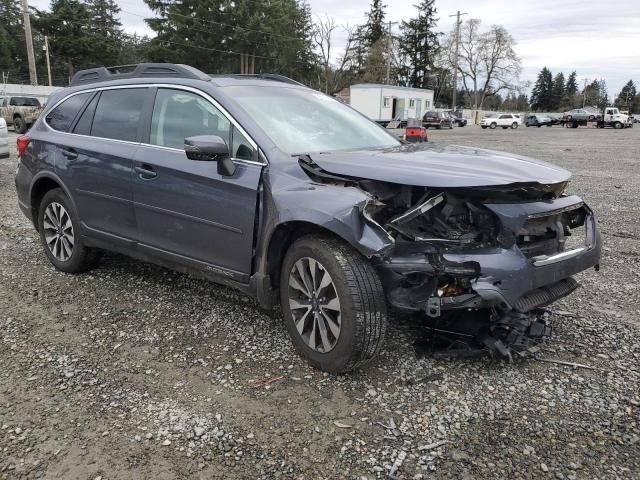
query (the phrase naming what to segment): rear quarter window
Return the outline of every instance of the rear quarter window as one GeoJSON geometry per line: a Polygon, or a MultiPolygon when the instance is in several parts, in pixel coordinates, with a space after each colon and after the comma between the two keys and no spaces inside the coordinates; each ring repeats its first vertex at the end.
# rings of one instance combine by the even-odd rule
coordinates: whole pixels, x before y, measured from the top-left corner
{"type": "Polygon", "coordinates": [[[68,132],[74,120],[88,99],[93,93],[90,92],[76,94],[70,97],[65,100],[48,113],[45,119],[48,125],[55,130],[64,132],[68,132]]]}

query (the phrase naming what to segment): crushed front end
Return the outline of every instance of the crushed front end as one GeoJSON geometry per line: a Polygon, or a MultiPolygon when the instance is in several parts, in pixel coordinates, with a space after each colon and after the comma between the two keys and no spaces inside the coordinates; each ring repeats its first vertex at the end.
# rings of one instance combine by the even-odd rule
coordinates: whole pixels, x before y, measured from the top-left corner
{"type": "Polygon", "coordinates": [[[573,275],[591,267],[599,268],[601,243],[595,216],[579,197],[564,195],[565,183],[551,185],[519,184],[502,187],[484,187],[437,189],[410,186],[376,190],[376,185],[362,185],[377,198],[365,206],[363,214],[385,229],[395,240],[393,251],[376,262],[390,305],[401,311],[423,312],[428,326],[434,331],[446,334],[459,334],[472,338],[482,347],[510,358],[512,354],[526,351],[549,335],[551,330],[542,308],[571,293],[579,286],[573,275]]]}

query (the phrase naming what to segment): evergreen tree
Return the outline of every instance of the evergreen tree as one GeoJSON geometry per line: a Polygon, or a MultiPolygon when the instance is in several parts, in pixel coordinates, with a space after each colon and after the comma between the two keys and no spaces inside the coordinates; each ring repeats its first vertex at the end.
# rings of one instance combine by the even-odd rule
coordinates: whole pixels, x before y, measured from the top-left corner
{"type": "Polygon", "coordinates": [[[558,110],[563,109],[566,103],[566,99],[565,96],[566,92],[565,87],[565,78],[563,73],[559,71],[556,75],[553,80],[552,92],[551,99],[551,110],[558,110]]]}
{"type": "Polygon", "coordinates": [[[372,0],[369,11],[366,15],[367,20],[364,24],[357,27],[354,37],[353,53],[355,76],[360,81],[370,81],[381,82],[386,75],[386,63],[384,59],[386,55],[385,51],[387,47],[385,21],[385,6],[381,0],[372,0]]]}
{"type": "Polygon", "coordinates": [[[382,4],[382,0],[372,0],[370,10],[367,15],[367,19],[362,34],[363,35],[362,40],[366,48],[369,48],[380,41],[386,34],[387,28],[385,28],[385,11],[386,5],[382,4]]]}
{"type": "Polygon", "coordinates": [[[568,76],[565,88],[566,108],[568,110],[576,107],[580,105],[577,98],[579,89],[578,87],[576,70],[574,71],[568,76]]]}
{"type": "Polygon", "coordinates": [[[538,75],[536,82],[532,90],[531,97],[531,105],[534,111],[543,111],[553,109],[553,79],[552,72],[545,66],[538,75]]]}
{"type": "Polygon", "coordinates": [[[399,49],[402,62],[399,72],[404,81],[404,85],[420,88],[426,88],[434,84],[434,62],[440,48],[439,39],[440,34],[435,30],[438,19],[436,15],[435,0],[422,0],[420,4],[415,6],[418,11],[418,16],[407,21],[403,21],[400,28],[402,33],[399,49]]]}
{"type": "Polygon", "coordinates": [[[123,40],[123,34],[121,22],[117,16],[121,11],[115,0],[86,0],[86,4],[89,10],[91,17],[91,22],[88,29],[91,36],[93,58],[90,59],[92,63],[106,65],[115,65],[119,63],[123,40]]]}
{"type": "Polygon", "coordinates": [[[29,76],[24,31],[22,24],[22,15],[21,11],[20,0],[0,0],[0,71],[9,77],[9,82],[14,81],[18,82],[28,80],[29,76]]]}
{"type": "Polygon", "coordinates": [[[149,56],[155,61],[165,61],[183,63],[185,58],[189,59],[188,63],[208,73],[251,72],[272,72],[281,73],[303,81],[313,71],[315,59],[312,49],[311,37],[312,27],[308,3],[295,0],[273,0],[269,2],[257,2],[253,0],[183,0],[179,2],[168,2],[164,0],[145,0],[148,6],[158,15],[154,18],[147,19],[147,25],[157,33],[149,48],[149,56]]]}
{"type": "Polygon", "coordinates": [[[601,79],[598,83],[598,96],[597,107],[601,110],[609,106],[609,102],[608,91],[605,80],[601,79]]]}
{"type": "Polygon", "coordinates": [[[633,80],[629,80],[625,85],[617,96],[615,102],[615,106],[623,110],[627,110],[631,113],[638,113],[640,110],[640,99],[638,96],[636,87],[633,80]]]}
{"type": "Polygon", "coordinates": [[[600,88],[600,83],[598,80],[594,80],[587,85],[582,91],[583,98],[583,102],[584,106],[586,106],[598,108],[600,101],[600,97],[601,93],[600,88]]]}
{"type": "Polygon", "coordinates": [[[88,5],[77,0],[52,0],[49,12],[41,11],[36,11],[36,15],[33,20],[34,27],[43,35],[48,35],[51,55],[53,63],[52,68],[56,74],[72,76],[77,69],[104,64],[97,60],[94,47],[92,43],[93,37],[91,30],[92,15],[88,5]]]}

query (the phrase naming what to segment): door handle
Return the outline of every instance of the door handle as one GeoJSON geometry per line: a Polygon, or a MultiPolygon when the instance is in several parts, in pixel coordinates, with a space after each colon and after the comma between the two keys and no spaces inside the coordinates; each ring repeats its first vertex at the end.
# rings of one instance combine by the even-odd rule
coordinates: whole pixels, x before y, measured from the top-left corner
{"type": "Polygon", "coordinates": [[[77,158],[78,156],[77,152],[73,149],[69,148],[70,149],[63,149],[65,148],[61,149],[62,155],[68,159],[72,160],[77,158]]]}
{"type": "Polygon", "coordinates": [[[140,177],[141,178],[146,180],[155,178],[157,175],[156,171],[150,165],[146,164],[142,164],[134,167],[134,170],[140,177]]]}

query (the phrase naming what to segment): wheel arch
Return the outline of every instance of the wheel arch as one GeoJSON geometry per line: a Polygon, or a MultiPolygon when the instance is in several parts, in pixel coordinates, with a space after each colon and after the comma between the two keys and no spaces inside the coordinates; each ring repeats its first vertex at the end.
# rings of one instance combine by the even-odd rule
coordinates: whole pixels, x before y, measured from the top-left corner
{"type": "Polygon", "coordinates": [[[35,177],[32,183],[29,194],[31,213],[32,211],[32,221],[37,231],[38,229],[38,218],[40,202],[47,192],[57,188],[61,188],[68,198],[74,211],[77,212],[76,206],[72,196],[69,190],[58,176],[51,172],[43,172],[35,177]]]}
{"type": "Polygon", "coordinates": [[[359,228],[330,217],[327,213],[318,212],[311,218],[304,218],[290,219],[277,224],[270,232],[263,244],[262,250],[257,259],[255,273],[252,277],[259,303],[266,308],[270,308],[277,302],[280,279],[281,268],[284,257],[291,246],[297,239],[312,234],[332,237],[348,244],[364,256],[368,258],[385,253],[393,244],[393,239],[385,238],[370,225],[366,221],[362,215],[362,224],[359,228]],[[362,233],[358,238],[357,233],[362,233]]]}

